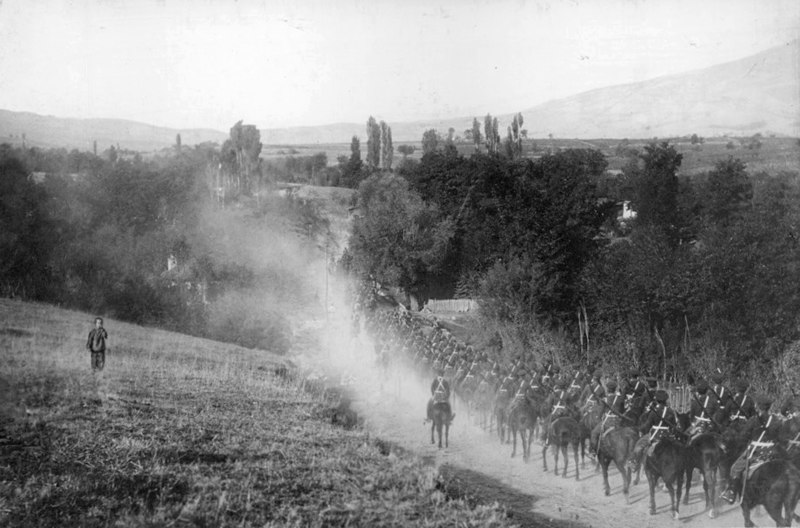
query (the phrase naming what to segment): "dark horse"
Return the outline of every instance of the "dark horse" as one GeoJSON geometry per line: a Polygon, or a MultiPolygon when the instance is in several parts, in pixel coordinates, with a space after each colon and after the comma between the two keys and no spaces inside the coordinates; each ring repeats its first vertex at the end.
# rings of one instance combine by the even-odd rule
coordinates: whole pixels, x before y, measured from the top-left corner
{"type": "MultiPolygon", "coordinates": [[[[581,446],[581,457],[585,455],[583,440],[584,434],[581,426],[572,416],[562,416],[551,421],[547,427],[543,427],[543,439],[548,438],[554,445],[553,453],[554,457],[554,473],[558,474],[558,454],[560,450],[564,458],[564,466],[562,477],[566,477],[568,462],[567,449],[568,445],[572,445],[576,469],[576,480],[579,480],[578,447],[581,446]]],[[[546,453],[549,444],[545,441],[542,452],[543,470],[548,471],[546,459],[546,453]]]]}
{"type": "Polygon", "coordinates": [[[763,505],[776,524],[776,526],[791,526],[792,517],[797,518],[794,511],[800,497],[800,471],[788,460],[780,459],[767,462],[756,468],[746,482],[741,505],[745,527],[755,527],[750,517],[750,511],[758,505],[763,505]]]}
{"type": "Polygon", "coordinates": [[[627,427],[617,427],[600,437],[599,446],[597,451],[598,461],[602,469],[604,489],[605,496],[610,495],[610,488],[608,480],[608,468],[611,461],[613,460],[623,479],[623,492],[627,503],[631,479],[631,469],[627,466],[627,461],[630,456],[639,437],[638,433],[633,428],[627,427]]]}
{"type": "Polygon", "coordinates": [[[650,496],[650,515],[656,514],[655,491],[659,478],[663,479],[665,485],[670,496],[672,517],[677,520],[678,516],[685,466],[686,449],[682,443],[671,437],[665,436],[657,442],[654,448],[649,448],[645,461],[645,472],[648,480],[650,496]]]}
{"type": "MultiPolygon", "coordinates": [[[[703,485],[707,511],[710,518],[715,518],[717,514],[716,505],[716,494],[717,472],[724,456],[722,437],[718,434],[710,432],[704,432],[690,439],[687,445],[685,467],[685,476],[686,480],[684,500],[684,504],[688,505],[691,485],[694,469],[698,469],[703,477],[703,485]]],[[[687,430],[690,425],[691,417],[686,413],[678,413],[678,420],[683,430],[687,430]]]]}
{"type": "Polygon", "coordinates": [[[523,454],[523,459],[526,463],[530,457],[530,445],[533,439],[534,431],[538,418],[537,408],[533,402],[527,397],[523,395],[517,395],[509,407],[508,420],[510,433],[513,438],[513,448],[511,458],[515,457],[517,445],[517,435],[519,432],[523,454]]]}
{"type": "Polygon", "coordinates": [[[512,398],[511,393],[511,389],[512,381],[507,377],[501,384],[495,395],[493,412],[497,422],[498,437],[499,436],[501,443],[511,443],[510,435],[506,436],[506,429],[508,418],[508,409],[511,403],[512,398]]]}
{"type": "Polygon", "coordinates": [[[450,408],[448,402],[435,402],[432,408],[433,418],[431,432],[431,444],[435,444],[434,435],[435,430],[438,434],[438,447],[442,449],[442,431],[444,427],[445,447],[448,447],[449,432],[450,422],[449,424],[450,408]]]}
{"type": "Polygon", "coordinates": [[[719,436],[712,433],[704,433],[692,439],[687,446],[686,454],[685,473],[686,480],[684,504],[688,504],[691,484],[694,468],[698,469],[703,477],[703,485],[707,511],[710,518],[715,518],[717,513],[716,506],[716,494],[717,472],[723,454],[719,436]]]}

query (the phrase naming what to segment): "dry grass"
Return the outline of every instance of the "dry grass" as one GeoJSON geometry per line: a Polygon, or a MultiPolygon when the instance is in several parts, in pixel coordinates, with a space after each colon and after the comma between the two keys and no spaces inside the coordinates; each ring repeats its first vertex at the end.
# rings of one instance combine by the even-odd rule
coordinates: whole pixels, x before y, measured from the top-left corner
{"type": "Polygon", "coordinates": [[[84,341],[93,321],[90,315],[38,305],[0,299],[0,350],[3,367],[0,383],[0,525],[27,526],[411,526],[506,526],[508,520],[496,507],[476,506],[448,498],[437,473],[413,457],[394,452],[359,429],[347,430],[331,425],[332,402],[300,390],[291,375],[283,375],[281,359],[271,354],[107,320],[110,339],[106,368],[101,376],[92,375],[84,341]]]}

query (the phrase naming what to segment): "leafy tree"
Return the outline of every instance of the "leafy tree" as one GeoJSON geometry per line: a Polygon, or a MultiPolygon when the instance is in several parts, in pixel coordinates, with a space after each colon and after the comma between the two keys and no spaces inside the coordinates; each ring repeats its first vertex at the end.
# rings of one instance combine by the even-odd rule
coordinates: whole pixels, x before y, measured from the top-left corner
{"type": "Polygon", "coordinates": [[[683,156],[672,146],[665,142],[660,144],[652,143],[646,147],[640,157],[644,164],[642,169],[627,167],[635,173],[629,175],[634,183],[635,194],[633,207],[637,212],[636,224],[640,226],[655,226],[664,232],[673,245],[678,244],[682,222],[678,206],[679,181],[677,175],[683,156]]]}
{"type": "Polygon", "coordinates": [[[392,167],[393,155],[394,150],[392,145],[391,128],[383,121],[380,122],[381,138],[381,168],[384,170],[391,170],[392,167]]]}
{"type": "Polygon", "coordinates": [[[229,188],[235,181],[235,192],[251,192],[259,190],[261,181],[259,167],[262,145],[260,139],[260,132],[255,125],[246,125],[240,120],[230,129],[230,137],[225,146],[228,150],[228,164],[235,178],[229,182],[229,188]]]}
{"type": "Polygon", "coordinates": [[[477,151],[479,150],[482,139],[480,124],[477,118],[473,118],[472,129],[472,140],[475,146],[475,150],[477,151]]]}
{"type": "Polygon", "coordinates": [[[435,129],[428,129],[423,133],[422,140],[422,147],[423,155],[433,153],[438,150],[441,139],[438,133],[435,129]]]}
{"type": "Polygon", "coordinates": [[[418,295],[422,290],[429,276],[438,269],[446,253],[447,246],[453,234],[452,222],[442,218],[434,205],[425,204],[420,196],[409,189],[407,181],[402,177],[389,174],[379,175],[375,174],[359,185],[358,198],[361,215],[354,220],[349,246],[354,264],[364,276],[370,276],[382,283],[399,286],[409,295],[418,295]]]}
{"type": "Polygon", "coordinates": [[[0,294],[36,298],[42,298],[44,286],[48,283],[48,259],[52,246],[49,234],[52,228],[47,212],[46,196],[42,188],[36,185],[28,177],[28,170],[8,145],[0,145],[0,256],[0,294]]]}
{"type": "Polygon", "coordinates": [[[363,178],[363,163],[361,158],[360,141],[357,136],[352,136],[350,148],[351,154],[342,168],[341,184],[346,187],[355,188],[358,186],[363,178]]]}
{"type": "Polygon", "coordinates": [[[402,154],[404,158],[405,158],[411,155],[415,152],[416,148],[412,145],[403,144],[405,145],[400,145],[397,150],[402,154]]]}
{"type": "Polygon", "coordinates": [[[714,170],[709,174],[705,187],[705,206],[706,214],[710,222],[717,226],[726,226],[749,205],[753,195],[753,186],[746,172],[746,166],[741,160],[730,157],[726,160],[717,162],[714,170]]]}
{"type": "Polygon", "coordinates": [[[381,128],[373,116],[370,116],[367,122],[366,128],[367,142],[367,150],[366,161],[367,169],[371,172],[376,170],[380,167],[381,159],[381,128]]]}

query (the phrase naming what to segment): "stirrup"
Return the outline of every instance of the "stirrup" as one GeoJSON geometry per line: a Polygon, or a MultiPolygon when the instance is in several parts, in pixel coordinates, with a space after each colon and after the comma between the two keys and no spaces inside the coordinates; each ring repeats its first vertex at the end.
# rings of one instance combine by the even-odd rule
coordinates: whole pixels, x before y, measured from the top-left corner
{"type": "Polygon", "coordinates": [[[721,495],[720,493],[720,498],[724,500],[730,504],[734,504],[736,500],[736,494],[734,490],[729,488],[725,490],[721,495]]]}

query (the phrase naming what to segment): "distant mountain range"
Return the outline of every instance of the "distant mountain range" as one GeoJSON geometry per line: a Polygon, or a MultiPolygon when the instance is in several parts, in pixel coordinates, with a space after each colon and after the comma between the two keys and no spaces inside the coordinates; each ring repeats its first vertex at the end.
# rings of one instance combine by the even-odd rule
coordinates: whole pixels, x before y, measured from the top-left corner
{"type": "Polygon", "coordinates": [[[181,144],[191,145],[209,141],[222,142],[228,137],[227,133],[206,129],[195,129],[181,130],[155,126],[133,121],[118,119],[82,119],[45,116],[27,112],[16,112],[0,109],[0,142],[20,143],[24,133],[26,142],[30,146],[77,148],[81,150],[92,150],[96,140],[98,152],[118,144],[121,148],[144,152],[161,149],[175,144],[177,134],[181,134],[181,144]]]}
{"type": "MultiPolygon", "coordinates": [[[[696,133],[702,136],[769,134],[800,136],[800,40],[746,58],[686,73],[661,77],[637,83],[617,85],[585,92],[521,110],[529,137],[592,138],[645,138],[678,136],[696,133]]],[[[130,150],[149,151],[174,145],[178,132],[185,146],[206,141],[222,142],[229,136],[226,132],[204,129],[179,130],[119,119],[68,119],[0,109],[0,141],[20,142],[23,132],[29,145],[90,149],[96,139],[100,151],[117,144],[130,150]]],[[[327,125],[260,130],[263,144],[278,145],[347,143],[353,135],[365,136],[365,123],[340,123],[327,125]]],[[[473,117],[483,121],[483,116],[465,116],[459,118],[391,123],[394,143],[418,142],[426,129],[435,128],[444,135],[451,126],[459,134],[471,126],[473,117]]],[[[500,115],[501,135],[511,120],[511,115],[500,115]]]]}

